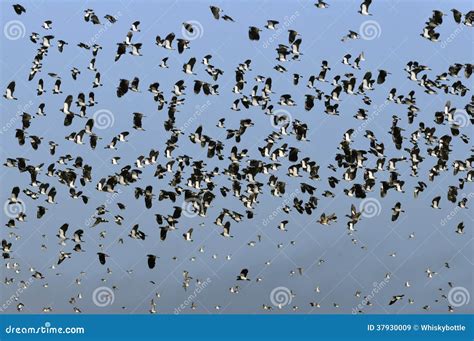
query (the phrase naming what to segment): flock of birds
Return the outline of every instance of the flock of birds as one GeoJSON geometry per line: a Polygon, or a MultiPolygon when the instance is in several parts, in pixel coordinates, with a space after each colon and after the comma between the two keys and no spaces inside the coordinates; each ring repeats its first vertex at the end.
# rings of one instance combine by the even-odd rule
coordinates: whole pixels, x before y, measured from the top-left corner
{"type": "MultiPolygon", "coordinates": [[[[443,194],[432,198],[431,208],[436,209],[449,204],[464,209],[468,209],[468,198],[459,194],[474,181],[474,156],[453,160],[450,156],[453,147],[460,143],[471,145],[468,124],[460,124],[456,115],[461,109],[474,125],[474,96],[468,96],[473,63],[456,63],[432,79],[430,66],[409,60],[404,71],[414,88],[405,95],[392,88],[386,99],[407,113],[406,122],[412,126],[421,110],[417,105],[417,91],[433,96],[444,94],[467,99],[464,108],[456,109],[449,100],[433,114],[426,112],[409,133],[399,124],[406,119],[394,114],[387,136],[376,136],[372,130],[365,130],[366,150],[353,147],[355,129],[349,129],[342,136],[331,164],[321,165],[313,156],[303,155],[297,145],[310,142],[310,125],[302,120],[289,118],[288,113],[303,100],[288,94],[276,94],[272,89],[272,77],[252,73],[252,60],[246,60],[235,66],[234,102],[229,104],[231,112],[244,112],[250,108],[260,108],[263,115],[269,115],[274,129],[254,151],[239,147],[239,143],[255,124],[251,118],[242,118],[238,127],[226,127],[226,117],[215,123],[219,129],[227,129],[226,142],[207,135],[204,121],[188,138],[221,166],[208,170],[206,161],[186,155],[177,145],[183,133],[176,124],[176,115],[189,95],[219,96],[219,77],[228,71],[213,65],[210,53],[201,59],[204,73],[198,70],[198,59],[193,56],[180,68],[168,64],[168,56],[160,61],[160,68],[175,68],[175,75],[185,74],[170,90],[162,90],[158,81],[148,85],[149,99],[155,102],[157,111],[167,113],[163,125],[169,136],[162,150],[153,149],[101,179],[94,176],[92,162],[78,155],[56,155],[56,148],[72,143],[92,149],[103,148],[110,150],[113,167],[120,165],[119,147],[156,122],[149,116],[134,111],[130,128],[137,132],[122,131],[106,142],[94,128],[97,123],[91,113],[97,102],[93,90],[103,86],[95,61],[99,58],[120,63],[126,55],[141,56],[142,43],[134,43],[134,36],[140,30],[140,21],[133,22],[123,40],[118,42],[115,56],[101,55],[101,45],[78,42],[77,47],[91,53],[87,70],[72,67],[69,77],[50,72],[46,75],[54,80],[52,91],[46,90],[42,76],[44,60],[50,55],[72,48],[73,43],[55,39],[53,20],[45,20],[42,26],[42,33],[31,32],[30,40],[37,48],[27,80],[37,83],[37,96],[62,96],[62,81],[75,82],[85,71],[96,73],[87,97],[83,92],[66,95],[61,111],[64,115],[63,126],[78,128],[66,136],[64,141],[48,141],[50,160],[35,165],[22,156],[6,158],[4,166],[30,179],[29,186],[22,188],[13,184],[6,208],[28,202],[28,208],[36,204],[36,217],[30,220],[22,209],[5,223],[9,235],[2,240],[2,253],[8,272],[3,285],[16,284],[25,271],[15,257],[15,242],[28,233],[27,222],[45,219],[49,206],[59,204],[56,197],[59,192],[69,193],[69,200],[81,200],[86,208],[91,205],[84,189],[112,194],[129,189],[147,210],[152,210],[157,201],[172,202],[173,211],[156,213],[156,229],[143,229],[137,224],[128,227],[129,234],[115,242],[126,245],[126,237],[135,240],[181,238],[183,242],[192,242],[202,225],[183,227],[179,220],[185,214],[203,217],[214,214],[217,231],[223,239],[235,237],[238,223],[250,224],[258,213],[261,195],[285,198],[287,184],[297,182],[301,193],[281,209],[288,217],[275,224],[275,233],[289,229],[292,214],[317,215],[316,222],[324,226],[337,225],[340,218],[336,212],[321,212],[320,202],[344,193],[347,204],[346,224],[348,236],[357,244],[357,224],[364,219],[364,210],[359,208],[356,200],[379,194],[381,199],[394,191],[420,197],[441,174],[451,171],[453,180],[443,194]],[[409,165],[412,177],[419,180],[412,189],[407,188],[405,179],[398,171],[400,163],[409,165]],[[232,196],[240,201],[242,210],[223,208],[221,201],[232,196]],[[142,173],[154,169],[154,185],[142,182],[142,173]],[[322,179],[319,174],[320,166],[326,166],[333,175],[322,179]],[[392,157],[385,148],[391,143],[399,153],[392,157]],[[427,174],[419,174],[422,162],[431,165],[427,174]],[[449,126],[449,133],[440,134],[441,126],[449,126]],[[278,171],[285,163],[289,164],[285,172],[278,171]],[[222,185],[222,178],[230,185],[222,185]]],[[[361,78],[354,73],[363,69],[364,52],[355,58],[346,53],[341,61],[344,66],[355,71],[330,75],[334,68],[328,60],[322,60],[319,73],[312,75],[293,74],[293,86],[306,88],[302,109],[307,113],[321,111],[330,116],[340,115],[339,103],[350,96],[360,101],[360,107],[354,115],[356,122],[368,120],[372,91],[390,79],[392,70],[365,71],[361,78]]],[[[127,206],[121,202],[96,207],[90,228],[79,227],[76,221],[66,221],[57,230],[58,260],[46,270],[30,268],[31,276],[45,287],[49,276],[63,267],[72,257],[81,257],[86,235],[96,233],[96,227],[127,226],[127,206]]],[[[48,114],[55,115],[56,108],[47,108],[43,101],[35,113],[23,112],[14,136],[21,147],[38,151],[49,137],[31,134],[31,126],[48,114]]],[[[286,73],[289,67],[282,64],[304,58],[303,37],[296,30],[288,30],[288,39],[276,47],[276,72],[286,73]]],[[[156,47],[180,54],[192,49],[192,41],[171,34],[156,37],[156,47]]],[[[436,28],[443,23],[443,12],[436,10],[426,24],[421,36],[434,42],[440,41],[436,28]]],[[[115,97],[132,96],[142,89],[139,77],[119,80],[115,97]]],[[[229,289],[230,294],[238,294],[240,281],[261,281],[262,277],[252,277],[253,269],[242,264],[236,270],[236,284],[229,289]]],[[[91,25],[114,24],[119,19],[109,14],[101,17],[92,9],[85,9],[84,22],[91,25]]],[[[265,25],[248,27],[249,43],[260,40],[262,29],[276,30],[281,23],[269,19],[265,25]]],[[[215,20],[234,25],[239,23],[220,8],[210,5],[210,14],[215,20]]],[[[473,27],[474,12],[463,13],[452,9],[455,24],[473,27]]],[[[97,261],[110,274],[109,259],[115,257],[99,244],[99,250],[86,250],[97,253],[97,261]]],[[[14,97],[16,83],[14,79],[6,86],[4,102],[27,99],[14,97]]],[[[405,212],[403,202],[397,202],[392,209],[391,221],[397,221],[405,212]]],[[[159,256],[151,251],[142,262],[150,269],[155,269],[159,256]]],[[[81,312],[81,292],[69,300],[73,312],[81,312]]],[[[370,16],[371,0],[366,0],[360,6],[359,15],[370,16]]],[[[183,287],[186,291],[193,281],[192,273],[184,270],[183,287]]],[[[452,228],[459,236],[465,233],[465,223],[459,220],[452,228]]],[[[156,313],[160,294],[151,299],[149,312],[156,313]]],[[[409,294],[395,293],[388,305],[396,304],[409,294]]],[[[19,3],[13,6],[15,14],[24,15],[29,12],[19,3]]],[[[314,5],[319,10],[330,10],[330,4],[320,0],[314,5]]],[[[192,34],[197,27],[186,21],[182,28],[192,34]]],[[[359,39],[359,33],[350,31],[342,40],[359,39]]],[[[48,235],[43,235],[41,249],[56,247],[46,243],[48,235]]],[[[22,312],[26,305],[19,296],[16,308],[22,312]]],[[[258,234],[256,241],[249,242],[249,246],[256,246],[264,236],[258,234]]],[[[438,273],[428,268],[425,272],[430,279],[438,273]]],[[[273,309],[266,299],[262,310],[273,309]]],[[[43,312],[55,311],[53,306],[45,306],[43,312]]],[[[310,302],[311,307],[321,307],[319,302],[310,302]]],[[[358,290],[355,295],[362,298],[365,294],[358,290]]],[[[303,275],[303,268],[293,272],[303,275]]],[[[106,239],[105,229],[99,236],[106,239]]],[[[19,284],[27,286],[24,277],[19,284]]],[[[411,296],[407,303],[416,303],[411,296]]],[[[195,278],[196,286],[203,281],[195,278]]],[[[197,309],[194,301],[189,308],[197,309]]],[[[80,284],[82,273],[76,282],[80,284]]]]}

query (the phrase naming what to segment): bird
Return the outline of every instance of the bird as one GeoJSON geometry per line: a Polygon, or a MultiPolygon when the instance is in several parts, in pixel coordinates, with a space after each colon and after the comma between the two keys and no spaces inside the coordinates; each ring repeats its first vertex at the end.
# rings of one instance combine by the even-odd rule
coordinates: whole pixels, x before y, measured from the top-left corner
{"type": "Polygon", "coordinates": [[[22,15],[20,14],[26,13],[26,10],[22,5],[18,4],[14,4],[13,7],[14,10],[17,15],[22,15]]]}
{"type": "Polygon", "coordinates": [[[105,265],[106,263],[106,258],[109,257],[108,255],[102,252],[98,252],[97,255],[98,255],[99,261],[101,265],[105,265]]]}
{"type": "Polygon", "coordinates": [[[154,268],[156,263],[156,259],[159,258],[155,255],[149,254],[147,256],[147,262],[149,269],[153,269],[154,268]]]}
{"type": "Polygon", "coordinates": [[[360,8],[361,9],[357,12],[363,15],[373,15],[369,13],[369,6],[371,5],[372,1],[373,0],[365,0],[361,3],[360,8]]]}
{"type": "Polygon", "coordinates": [[[392,221],[396,221],[398,218],[400,214],[400,213],[405,212],[405,211],[401,209],[401,203],[399,202],[398,201],[392,209],[392,221]]]}
{"type": "Polygon", "coordinates": [[[220,17],[220,14],[222,10],[219,7],[215,6],[210,6],[210,8],[211,12],[213,16],[217,21],[220,17]]]}
{"type": "Polygon", "coordinates": [[[7,87],[6,91],[3,97],[9,100],[18,100],[16,99],[18,98],[14,97],[15,85],[16,85],[15,81],[11,81],[7,87]]]}
{"type": "Polygon", "coordinates": [[[274,30],[276,29],[278,24],[279,24],[279,21],[273,20],[267,20],[267,24],[265,26],[267,29],[274,30]]]}
{"type": "Polygon", "coordinates": [[[431,207],[436,209],[440,209],[439,205],[440,199],[441,201],[441,196],[436,196],[438,197],[433,198],[431,205],[431,207]]]}
{"type": "Polygon", "coordinates": [[[460,234],[464,234],[464,224],[465,223],[461,222],[457,225],[456,232],[456,233],[460,234]]]}
{"type": "Polygon", "coordinates": [[[249,271],[247,271],[249,270],[245,268],[241,270],[239,275],[237,276],[237,280],[242,281],[250,281],[250,280],[247,276],[249,271]]]}
{"type": "Polygon", "coordinates": [[[253,41],[258,41],[260,38],[260,34],[261,30],[258,28],[254,26],[250,26],[249,28],[248,35],[250,40],[253,41]]]}
{"type": "Polygon", "coordinates": [[[190,228],[188,231],[183,234],[183,236],[184,240],[193,242],[192,238],[193,228],[190,228]]]}
{"type": "Polygon", "coordinates": [[[396,295],[394,296],[393,296],[389,303],[389,305],[392,305],[402,299],[405,295],[396,295]]]}

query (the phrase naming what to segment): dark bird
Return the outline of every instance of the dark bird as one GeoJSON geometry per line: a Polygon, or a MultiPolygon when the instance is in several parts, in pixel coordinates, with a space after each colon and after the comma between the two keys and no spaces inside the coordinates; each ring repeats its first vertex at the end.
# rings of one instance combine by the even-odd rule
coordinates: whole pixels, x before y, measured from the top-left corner
{"type": "Polygon", "coordinates": [[[26,13],[26,9],[21,5],[19,4],[15,4],[14,3],[13,8],[16,14],[21,15],[22,13],[26,13]]]}
{"type": "Polygon", "coordinates": [[[247,277],[248,275],[248,271],[249,273],[248,269],[244,268],[245,269],[242,269],[240,273],[237,277],[237,280],[242,280],[249,281],[251,280],[247,277]]]}
{"type": "Polygon", "coordinates": [[[147,257],[147,261],[149,269],[153,269],[155,266],[157,257],[156,255],[148,254],[147,257]]]}
{"type": "Polygon", "coordinates": [[[260,38],[260,34],[258,34],[262,31],[259,28],[252,26],[249,27],[248,35],[250,40],[253,41],[258,41],[260,38]]]}

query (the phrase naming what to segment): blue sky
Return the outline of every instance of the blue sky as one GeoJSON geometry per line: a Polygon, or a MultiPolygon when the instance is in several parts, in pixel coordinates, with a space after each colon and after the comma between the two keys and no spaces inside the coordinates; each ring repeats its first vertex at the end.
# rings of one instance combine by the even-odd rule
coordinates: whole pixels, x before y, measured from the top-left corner
{"type": "MultiPolygon", "coordinates": [[[[329,9],[319,10],[309,1],[213,1],[236,22],[217,21],[211,15],[208,1],[48,1],[22,2],[28,13],[16,16],[9,0],[1,3],[2,27],[13,20],[21,21],[19,39],[12,40],[1,34],[1,83],[4,88],[15,79],[17,101],[0,100],[2,132],[0,136],[2,158],[23,156],[34,165],[56,161],[48,153],[47,141],[60,143],[55,155],[82,156],[93,168],[93,181],[82,191],[91,198],[89,205],[70,199],[66,188],[53,179],[40,176],[45,181],[51,181],[58,190],[57,205],[48,205],[48,212],[41,221],[34,216],[38,203],[23,195],[28,219],[14,232],[22,237],[13,241],[14,258],[22,267],[18,275],[2,266],[3,277],[27,280],[30,266],[43,272],[47,280],[37,281],[19,297],[28,313],[40,312],[43,307],[52,306],[57,313],[72,313],[68,299],[82,292],[83,299],[76,304],[85,313],[147,313],[150,299],[159,291],[158,312],[171,313],[194,291],[194,281],[186,293],[181,287],[182,273],[186,269],[194,279],[211,280],[195,299],[197,310],[184,309],[184,313],[262,313],[261,304],[271,305],[270,294],[275,287],[286,287],[295,294],[290,304],[275,312],[291,312],[291,307],[298,306],[301,313],[350,313],[387,273],[393,274],[385,287],[375,295],[372,306],[363,309],[368,313],[424,313],[423,306],[431,305],[431,312],[446,312],[447,304],[439,295],[449,292],[448,281],[472,291],[472,204],[443,226],[441,222],[456,207],[445,199],[447,187],[459,183],[450,171],[440,175],[416,201],[411,192],[419,180],[427,182],[427,173],[436,160],[430,157],[421,165],[420,178],[409,177],[409,163],[401,163],[398,172],[404,175],[406,193],[391,192],[381,200],[377,189],[369,195],[380,201],[380,215],[360,220],[355,236],[347,236],[346,217],[353,202],[358,208],[361,200],[348,198],[341,191],[350,184],[340,183],[335,199],[321,197],[328,187],[326,178],[344,132],[362,124],[352,117],[362,105],[359,97],[343,96],[338,117],[324,115],[324,105],[318,102],[311,112],[304,111],[304,95],[311,91],[305,86],[309,75],[318,75],[322,59],[330,62],[327,79],[352,71],[360,81],[366,71],[389,70],[392,74],[370,94],[372,105],[365,108],[376,117],[364,126],[385,142],[387,158],[407,155],[395,149],[388,133],[393,115],[399,116],[407,137],[422,121],[433,126],[433,112],[442,110],[447,99],[457,108],[463,108],[470,98],[447,95],[431,96],[407,78],[405,63],[414,60],[430,67],[429,78],[446,71],[451,64],[473,62],[472,28],[456,25],[449,13],[440,29],[441,41],[435,44],[419,36],[434,8],[447,13],[454,7],[464,13],[471,9],[469,1],[373,1],[370,17],[358,15],[359,1],[329,1],[329,9]],[[134,185],[122,188],[116,200],[127,204],[122,227],[111,223],[92,228],[85,226],[97,207],[111,199],[114,213],[119,213],[114,200],[95,190],[95,183],[153,149],[160,150],[159,163],[165,165],[164,144],[170,135],[163,128],[167,110],[158,111],[147,86],[157,81],[169,101],[173,84],[182,78],[187,85],[185,103],[176,115],[176,125],[184,130],[174,155],[186,155],[205,160],[208,170],[229,164],[205,158],[205,150],[190,142],[187,136],[202,124],[206,135],[224,141],[226,156],[236,142],[225,139],[226,131],[216,127],[217,120],[225,116],[227,128],[238,129],[240,119],[251,118],[256,125],[248,129],[238,147],[249,149],[250,158],[261,157],[256,149],[275,128],[258,107],[234,113],[230,108],[237,95],[232,92],[237,64],[252,59],[244,93],[249,95],[257,75],[273,78],[272,102],[275,106],[281,94],[290,93],[299,105],[288,110],[293,118],[309,124],[309,142],[297,142],[293,135],[286,140],[319,164],[321,180],[313,182],[320,200],[318,210],[312,216],[280,213],[267,227],[263,223],[284,201],[266,192],[260,196],[254,219],[232,224],[233,238],[223,239],[213,221],[223,206],[244,213],[245,209],[235,197],[217,198],[206,217],[181,217],[178,230],[161,243],[154,213],[171,214],[173,203],[154,201],[153,209],[146,210],[142,200],[133,199],[134,185]],[[95,132],[102,138],[96,150],[67,141],[63,137],[81,129],[87,120],[76,117],[71,127],[62,127],[63,115],[59,110],[67,94],[89,93],[95,72],[86,69],[92,54],[75,46],[80,42],[101,44],[96,63],[104,85],[93,90],[98,104],[88,109],[88,116],[105,109],[113,116],[113,126],[95,132]],[[57,244],[56,231],[65,221],[70,223],[69,233],[80,227],[86,231],[85,253],[76,254],[55,269],[48,268],[56,262],[61,246],[57,244]],[[46,20],[53,20],[53,46],[43,62],[43,70],[31,83],[26,79],[37,47],[27,39],[31,32],[46,33],[41,24],[46,20]],[[29,145],[19,146],[13,136],[21,124],[16,112],[35,113],[40,103],[45,103],[47,116],[34,118],[29,133],[45,137],[36,153],[29,145]],[[198,34],[183,55],[155,46],[155,37],[175,32],[177,38],[182,36],[182,22],[195,21],[198,34]],[[289,71],[283,75],[274,70],[277,44],[288,44],[288,28],[301,33],[301,60],[282,63],[289,71]],[[212,64],[225,72],[218,80],[220,96],[195,95],[192,91],[193,79],[211,81],[200,61],[206,54],[212,54],[212,64]],[[401,95],[415,89],[419,113],[413,125],[407,125],[406,107],[391,103],[384,105],[388,93],[394,86],[401,95]],[[123,41],[133,21],[139,20],[141,32],[135,32],[132,41],[143,43],[142,56],[124,55],[114,64],[116,43],[123,41]],[[114,304],[99,308],[90,300],[94,289],[116,286],[114,304]],[[115,94],[120,78],[131,79],[139,76],[141,92],[117,98],[115,94]],[[91,7],[105,24],[104,14],[117,16],[117,23],[100,27],[84,22],[83,11],[91,7]],[[340,42],[350,29],[358,32],[369,20],[376,35],[354,41],[340,42]],[[240,283],[240,294],[228,293],[242,267],[250,270],[251,283],[240,283]],[[102,148],[121,131],[131,131],[129,142],[120,144],[117,151],[102,148]],[[353,59],[362,51],[366,55],[360,71],[341,64],[342,57],[349,53],[353,59]],[[326,228],[315,222],[322,212],[337,212],[338,223],[326,228]],[[132,225],[137,223],[149,237],[141,242],[126,237],[132,225]],[[390,221],[390,208],[400,200],[406,211],[395,224],[390,221]],[[145,132],[132,130],[132,112],[143,112],[145,132]],[[100,243],[105,246],[111,275],[96,260],[100,243]],[[52,95],[53,80],[47,73],[54,72],[62,77],[62,94],[52,95]],[[196,56],[195,76],[184,75],[181,65],[196,56]],[[252,43],[246,34],[249,26],[261,27],[261,40],[252,43]],[[266,30],[264,26],[269,19],[278,20],[284,32],[266,30]],[[145,266],[148,253],[160,255],[153,272],[145,266]],[[428,206],[435,195],[443,195],[442,210],[433,210],[428,206]],[[46,94],[36,97],[36,83],[41,76],[45,82],[46,94]],[[464,221],[467,233],[461,237],[453,232],[458,221],[464,221]],[[406,293],[404,302],[388,307],[391,296],[406,293]],[[186,243],[180,235],[194,226],[193,243],[186,243]],[[287,233],[276,230],[279,220],[290,219],[287,233]],[[82,70],[76,82],[70,77],[72,66],[82,70]],[[69,42],[62,53],[57,52],[57,39],[69,42]],[[304,76],[297,87],[292,84],[293,72],[304,76]],[[264,237],[254,248],[246,244],[260,234],[264,237]],[[439,273],[431,280],[424,274],[427,267],[439,273]],[[298,267],[304,267],[304,276],[289,276],[298,267]],[[169,57],[167,70],[158,67],[163,57],[169,57]],[[110,159],[120,154],[120,165],[111,165],[110,159]],[[314,311],[308,302],[319,302],[322,307],[314,311]],[[363,293],[361,298],[353,296],[358,289],[363,293]],[[83,278],[80,286],[74,283],[77,277],[83,278]],[[40,249],[41,244],[48,244],[46,252],[40,249]],[[121,235],[125,245],[116,244],[121,235]],[[106,229],[106,239],[98,237],[106,229]],[[413,231],[417,238],[407,240],[413,231]],[[407,297],[416,300],[409,306],[407,297]],[[410,280],[411,288],[403,287],[410,280]]],[[[0,168],[2,200],[7,200],[14,184],[26,189],[30,178],[14,169],[0,168]]],[[[143,171],[140,188],[152,183],[155,192],[167,188],[170,175],[158,183],[151,165],[143,171]]],[[[468,158],[470,146],[454,139],[451,160],[468,158]]],[[[368,142],[360,133],[352,144],[357,148],[368,148],[368,142]]],[[[2,288],[2,302],[18,288],[15,284],[2,288]]],[[[296,193],[299,181],[288,178],[287,194],[296,193]]],[[[283,179],[289,163],[283,159],[278,175],[283,179]]],[[[231,182],[221,174],[218,184],[231,187],[231,182]]],[[[472,304],[459,307],[456,312],[472,312],[472,304]]],[[[436,126],[439,135],[449,132],[449,126],[436,126]]],[[[331,85],[317,83],[318,88],[329,93],[331,85]]],[[[471,183],[459,195],[473,193],[471,183]]],[[[466,126],[463,133],[472,136],[472,126],[466,126]]],[[[5,226],[1,231],[3,239],[10,232],[5,226]]],[[[387,170],[378,179],[388,179],[387,170]]],[[[461,79],[469,87],[473,81],[461,79]]],[[[16,304],[7,308],[14,313],[16,304]]]]}

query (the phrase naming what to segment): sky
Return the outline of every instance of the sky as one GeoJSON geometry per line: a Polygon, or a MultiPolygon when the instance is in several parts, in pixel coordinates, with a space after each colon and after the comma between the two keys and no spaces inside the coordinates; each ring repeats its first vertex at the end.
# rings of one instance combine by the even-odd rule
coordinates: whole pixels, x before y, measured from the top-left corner
{"type": "MultiPolygon", "coordinates": [[[[0,303],[5,302],[2,312],[16,313],[17,302],[24,303],[23,313],[40,313],[45,306],[57,313],[73,313],[74,306],[87,313],[148,313],[153,297],[159,313],[298,313],[351,314],[362,303],[364,313],[447,313],[448,281],[472,294],[473,282],[472,202],[462,211],[445,199],[448,186],[459,184],[451,169],[451,161],[471,157],[472,141],[468,145],[453,137],[448,170],[429,183],[427,173],[437,160],[429,156],[421,165],[418,178],[410,176],[409,163],[398,163],[398,171],[405,182],[405,193],[390,191],[386,198],[380,198],[378,181],[374,192],[367,194],[375,206],[375,216],[362,218],[354,235],[347,234],[346,224],[351,204],[360,207],[362,200],[344,196],[343,189],[353,185],[341,180],[333,199],[321,196],[329,187],[325,178],[335,174],[326,166],[333,164],[343,133],[355,128],[353,148],[369,148],[363,133],[367,128],[385,143],[387,159],[408,154],[395,148],[388,133],[393,115],[397,115],[408,139],[422,121],[433,127],[434,112],[443,110],[447,100],[462,110],[472,96],[429,95],[406,77],[405,64],[412,60],[431,67],[427,73],[432,80],[454,63],[473,63],[473,28],[455,24],[449,10],[455,7],[463,13],[473,9],[469,1],[375,1],[370,8],[371,16],[358,15],[359,1],[331,1],[328,9],[317,9],[311,1],[21,1],[27,12],[18,17],[8,1],[1,1],[1,85],[5,89],[10,81],[16,80],[15,101],[1,99],[0,159],[24,157],[33,165],[44,163],[43,171],[61,155],[81,156],[92,168],[93,182],[81,189],[90,199],[88,206],[70,198],[66,187],[41,173],[40,181],[52,182],[58,191],[56,206],[45,203],[44,196],[35,201],[21,193],[27,219],[14,230],[1,226],[1,237],[12,242],[12,259],[4,260],[1,278],[16,278],[12,285],[1,284],[0,303]],[[201,125],[205,134],[224,142],[226,157],[236,141],[226,139],[226,130],[216,127],[217,121],[224,116],[226,128],[237,129],[241,119],[251,118],[255,125],[247,130],[237,148],[248,149],[249,158],[261,158],[258,149],[270,133],[278,130],[258,106],[235,112],[229,109],[238,95],[232,92],[237,65],[248,59],[252,61],[243,93],[249,96],[257,75],[273,78],[272,105],[309,125],[308,142],[297,141],[293,135],[283,141],[300,149],[300,158],[308,156],[320,165],[320,180],[286,178],[285,173],[290,163],[282,158],[278,176],[287,182],[286,197],[273,197],[265,185],[252,219],[232,224],[233,238],[223,238],[214,221],[223,206],[245,214],[243,203],[229,194],[225,199],[218,193],[206,217],[184,216],[165,242],[160,241],[155,214],[171,214],[173,205],[182,205],[182,196],[174,203],[154,200],[152,209],[146,209],[142,199],[134,200],[134,188],[152,184],[156,195],[160,189],[173,190],[168,184],[172,174],[159,181],[153,177],[155,166],[145,167],[139,183],[120,187],[114,196],[94,190],[96,183],[154,149],[161,151],[157,162],[165,166],[164,148],[169,135],[162,126],[167,117],[167,110],[158,111],[147,86],[157,81],[167,100],[171,98],[172,85],[183,78],[187,87],[184,103],[176,114],[176,125],[183,133],[174,154],[205,160],[207,170],[227,167],[229,160],[206,159],[206,151],[187,137],[201,125]],[[313,111],[304,111],[307,78],[320,72],[322,59],[329,62],[328,80],[351,71],[360,80],[368,70],[376,77],[379,69],[390,71],[387,81],[370,92],[369,121],[358,121],[352,117],[362,105],[359,96],[341,96],[339,117],[325,115],[323,102],[317,102],[313,111]],[[94,91],[97,104],[87,109],[88,116],[102,115],[106,126],[93,129],[102,138],[93,152],[88,145],[76,145],[64,137],[83,128],[86,119],[75,117],[71,126],[63,127],[62,105],[67,95],[94,91]],[[298,188],[302,180],[316,187],[320,205],[312,215],[300,215],[293,209],[288,216],[279,209],[295,197],[308,199],[298,188]],[[58,228],[68,221],[70,234],[80,227],[85,231],[84,251],[52,269],[61,250],[69,252],[75,244],[58,245],[58,228]],[[288,29],[297,31],[302,39],[300,60],[281,63],[288,71],[282,74],[274,70],[277,44],[288,44],[288,29]],[[39,103],[45,103],[46,116],[33,118],[29,134],[44,137],[37,152],[27,143],[20,147],[14,136],[21,123],[21,112],[36,113],[39,103]],[[219,96],[194,95],[192,88],[194,79],[212,82],[200,60],[211,53],[211,64],[225,72],[218,80],[219,96]],[[28,75],[37,47],[28,39],[31,32],[54,35],[51,48],[43,62],[42,71],[29,83],[28,75]],[[189,37],[191,47],[182,54],[155,45],[155,36],[165,37],[170,31],[183,38],[182,22],[192,22],[196,32],[189,37]],[[404,95],[415,89],[419,114],[412,125],[407,122],[406,107],[385,101],[391,88],[404,95]],[[133,22],[139,20],[141,32],[134,32],[132,43],[142,42],[142,56],[124,55],[115,63],[116,44],[123,41],[133,22]],[[434,8],[448,14],[439,28],[441,42],[433,43],[419,36],[434,8]],[[125,218],[122,227],[111,222],[90,228],[90,219],[100,204],[125,218]],[[103,86],[92,89],[95,72],[86,69],[92,53],[76,46],[80,42],[101,45],[95,64],[101,73],[103,86]],[[120,79],[140,78],[140,91],[117,98],[115,92],[120,79]],[[341,63],[343,55],[351,54],[353,60],[361,51],[366,56],[359,71],[341,63]],[[120,144],[115,152],[103,147],[122,131],[130,131],[129,142],[120,144]],[[18,281],[31,279],[31,268],[40,271],[47,278],[34,281],[18,295],[18,281]],[[236,22],[213,19],[208,5],[217,5],[236,22]],[[321,213],[337,213],[338,222],[326,227],[316,222],[321,213]],[[148,235],[144,242],[129,238],[127,234],[135,223],[148,235]],[[143,112],[145,132],[132,129],[132,112],[143,112]],[[86,8],[93,8],[103,25],[84,22],[83,13],[86,8]],[[277,103],[281,94],[291,94],[298,106],[281,108],[277,103]],[[48,75],[51,71],[61,76],[63,94],[51,94],[55,80],[48,75]],[[391,207],[401,201],[405,211],[396,222],[391,222],[391,207]],[[194,76],[182,73],[182,67],[192,56],[197,59],[194,76]],[[97,293],[113,289],[113,302],[97,303],[97,293]],[[247,33],[249,25],[261,28],[260,41],[249,41],[247,33]],[[416,200],[412,193],[419,180],[429,186],[416,200]],[[100,265],[96,257],[101,245],[109,257],[106,266],[100,265]],[[251,281],[237,282],[236,277],[242,268],[248,268],[251,281]],[[146,254],[159,255],[155,269],[147,269],[146,254]],[[271,31],[263,27],[268,19],[279,21],[281,30],[271,31]],[[340,42],[350,30],[361,33],[361,39],[340,42]],[[431,209],[430,202],[436,195],[442,195],[441,210],[431,209]],[[42,204],[49,209],[41,220],[36,219],[36,206],[42,204]],[[36,96],[37,79],[44,79],[46,94],[36,96]],[[187,291],[182,288],[183,270],[193,278],[187,291]],[[47,144],[51,140],[58,143],[55,157],[50,157],[47,144]],[[193,242],[184,241],[181,234],[194,227],[193,242]],[[453,232],[461,220],[466,226],[463,236],[453,232]],[[81,69],[77,81],[73,81],[69,71],[74,67],[81,69]],[[68,42],[62,54],[57,51],[58,38],[68,42]],[[404,299],[389,307],[391,296],[403,294],[404,299]],[[277,229],[280,220],[289,220],[286,233],[277,229]],[[54,22],[49,33],[40,26],[46,19],[54,22]],[[303,76],[298,86],[292,85],[293,72],[303,76]],[[14,261],[20,264],[19,274],[6,266],[14,261]],[[106,13],[117,17],[116,24],[106,24],[106,13]],[[169,69],[159,68],[162,58],[168,57],[169,69]],[[121,156],[120,165],[110,164],[113,156],[121,156]],[[230,286],[240,286],[239,294],[229,293],[230,286]],[[116,202],[127,204],[124,213],[117,209],[116,202]],[[259,235],[263,238],[253,247],[247,245],[259,235]],[[438,272],[432,279],[427,277],[425,269],[438,272]],[[273,304],[279,292],[285,304],[273,304]],[[371,306],[365,305],[364,296],[370,295],[371,306]],[[273,306],[271,311],[262,310],[262,305],[273,306]],[[313,308],[309,302],[317,302],[321,307],[313,308]],[[13,294],[19,301],[8,303],[13,294]],[[20,237],[16,240],[8,234],[12,232],[20,237]],[[67,303],[76,296],[76,304],[67,303]],[[105,239],[98,235],[106,230],[105,239]]],[[[2,221],[8,222],[8,201],[13,185],[38,191],[29,184],[29,175],[12,168],[0,167],[1,199],[5,202],[2,221]]],[[[472,183],[467,183],[458,197],[474,198],[472,183]]],[[[473,313],[472,301],[455,308],[456,313],[473,313]]],[[[228,177],[220,175],[213,180],[220,186],[232,187],[228,177]]],[[[436,126],[438,137],[449,132],[449,125],[436,126]]],[[[472,138],[472,126],[468,121],[461,131],[472,138]]],[[[317,83],[317,88],[330,93],[332,85],[317,83]]],[[[377,175],[379,181],[388,179],[387,170],[377,175]]],[[[472,79],[460,78],[465,85],[472,88],[472,79]]],[[[268,179],[260,175],[258,181],[266,184],[268,179]]],[[[403,147],[412,147],[407,138],[403,147]]],[[[367,164],[375,165],[373,156],[367,164]]]]}

